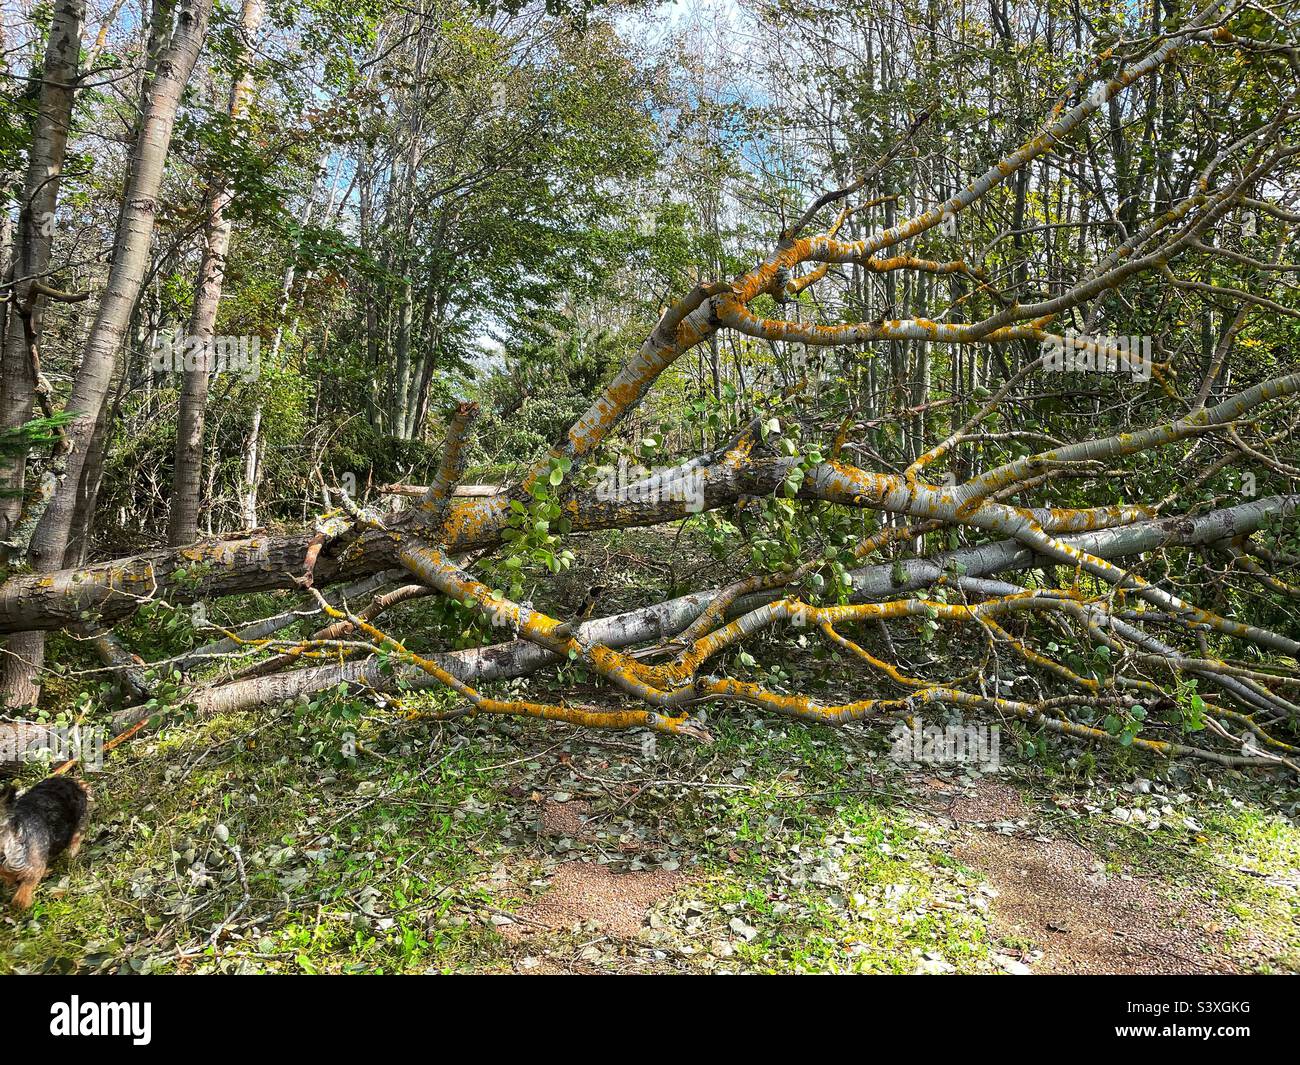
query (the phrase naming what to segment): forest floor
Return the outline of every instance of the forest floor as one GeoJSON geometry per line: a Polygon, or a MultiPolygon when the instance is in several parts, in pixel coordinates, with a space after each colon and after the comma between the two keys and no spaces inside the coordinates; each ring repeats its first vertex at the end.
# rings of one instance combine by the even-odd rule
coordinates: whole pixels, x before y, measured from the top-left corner
{"type": "MultiPolygon", "coordinates": [[[[446,696],[423,692],[396,709],[345,696],[170,724],[110,754],[102,772],[86,775],[97,800],[81,856],[60,862],[25,915],[0,909],[0,972],[330,972],[363,973],[885,972],[894,973],[1292,972],[1300,970],[1300,784],[1283,774],[1245,774],[1195,762],[1160,763],[1121,747],[1098,752],[1003,725],[996,771],[899,762],[881,730],[856,725],[836,730],[745,713],[712,716],[713,745],[513,719],[432,720],[419,710],[449,704],[446,696]]],[[[808,655],[767,658],[765,683],[833,695],[862,690],[846,663],[808,655]]],[[[682,547],[624,539],[600,542],[629,575],[601,612],[630,605],[655,558],[679,557],[682,547]]],[[[571,675],[515,682],[517,692],[599,698],[599,690],[571,675]]],[[[130,643],[170,638],[156,619],[141,619],[130,643]]],[[[426,600],[400,620],[405,635],[429,608],[426,600]]],[[[246,618],[275,604],[233,604],[246,618]]]]}
{"type": "Polygon", "coordinates": [[[0,971],[621,973],[626,972],[1282,972],[1300,970],[1300,830],[1293,819],[1298,795],[1279,782],[1169,767],[1153,778],[1151,764],[1104,763],[1086,778],[1039,759],[982,775],[898,765],[879,737],[857,727],[833,732],[796,723],[719,720],[715,745],[641,744],[633,737],[512,721],[402,722],[372,749],[364,735],[354,766],[338,767],[300,715],[283,710],[180,726],[136,747],[90,778],[98,800],[87,844],[78,859],[58,866],[28,914],[0,916],[0,971]]]}

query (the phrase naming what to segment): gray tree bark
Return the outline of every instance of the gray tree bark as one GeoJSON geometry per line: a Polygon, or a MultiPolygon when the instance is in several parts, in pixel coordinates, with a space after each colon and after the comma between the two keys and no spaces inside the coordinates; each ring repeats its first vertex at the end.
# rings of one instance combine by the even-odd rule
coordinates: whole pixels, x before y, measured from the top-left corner
{"type": "MultiPolygon", "coordinates": [[[[36,373],[44,298],[35,285],[48,271],[53,241],[54,222],[75,95],[85,0],[56,0],[40,78],[41,85],[20,209],[7,271],[12,278],[0,356],[0,430],[17,429],[32,417],[37,385],[36,373]]],[[[45,646],[42,633],[25,633],[6,641],[0,685],[0,698],[19,707],[32,704],[38,693],[33,681],[45,646]]],[[[4,460],[0,476],[0,537],[7,541],[22,515],[26,464],[25,455],[4,460]]]]}
{"type": "MultiPolygon", "coordinates": [[[[40,90],[11,259],[12,277],[0,372],[0,429],[16,429],[31,418],[35,396],[34,352],[39,350],[42,314],[46,299],[36,285],[48,272],[52,248],[55,216],[78,75],[81,30],[86,8],[85,0],[58,0],[54,7],[49,36],[41,70],[33,73],[40,78],[40,90]]],[[[6,462],[0,480],[0,533],[7,539],[22,510],[26,463],[21,458],[6,462]]]]}
{"type": "MultiPolygon", "coordinates": [[[[1271,518],[1300,509],[1300,495],[1263,498],[1193,518],[1176,517],[1065,537],[1063,542],[1106,559],[1129,557],[1166,546],[1198,546],[1254,532],[1271,518]]],[[[396,691],[400,683],[413,688],[439,687],[441,683],[415,666],[399,666],[386,674],[379,659],[374,657],[333,665],[313,667],[216,686],[199,691],[193,699],[201,713],[220,713],[309,694],[344,683],[354,683],[379,691],[396,691]]],[[[911,559],[898,564],[878,564],[854,571],[852,599],[856,602],[892,600],[932,585],[946,574],[962,572],[969,578],[1030,569],[1045,562],[1031,550],[1010,540],[989,543],[928,559],[911,559]]],[[[677,634],[699,615],[718,592],[715,588],[621,614],[588,621],[579,628],[584,642],[618,648],[677,634]]],[[[560,659],[535,643],[520,639],[496,645],[428,656],[459,679],[474,684],[526,675],[560,659]]],[[[781,591],[741,598],[729,613],[740,614],[780,597],[781,591]]]]}
{"type": "MultiPolygon", "coordinates": [[[[144,86],[139,130],[130,160],[109,273],[66,408],[71,417],[53,466],[59,481],[32,537],[28,559],[37,572],[52,572],[61,568],[72,529],[85,465],[101,410],[112,384],[117,358],[148,268],[159,192],[180,101],[205,37],[213,0],[155,0],[155,24],[170,30],[157,35],[158,48],[144,86]]],[[[11,705],[32,705],[39,694],[37,680],[45,655],[33,638],[23,658],[8,660],[3,693],[11,705]]]]}
{"type": "MultiPolygon", "coordinates": [[[[231,237],[231,223],[225,212],[231,196],[228,181],[221,175],[212,181],[206,193],[207,217],[204,242],[187,340],[201,353],[194,367],[184,369],[179,405],[168,543],[179,546],[197,538],[201,491],[204,422],[211,370],[209,359],[231,237]]],[[[264,15],[264,0],[244,0],[240,22],[242,45],[237,63],[243,64],[264,15]]],[[[232,81],[227,112],[233,122],[241,116],[252,88],[252,79],[245,70],[237,70],[232,81]]]]}

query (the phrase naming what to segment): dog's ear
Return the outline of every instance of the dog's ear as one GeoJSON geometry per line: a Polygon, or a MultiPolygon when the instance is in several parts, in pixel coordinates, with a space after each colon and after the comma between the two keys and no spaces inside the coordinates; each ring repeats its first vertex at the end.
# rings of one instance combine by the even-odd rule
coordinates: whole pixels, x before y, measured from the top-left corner
{"type": "Polygon", "coordinates": [[[11,783],[0,788],[0,815],[5,814],[15,798],[17,791],[17,786],[11,783]]]}

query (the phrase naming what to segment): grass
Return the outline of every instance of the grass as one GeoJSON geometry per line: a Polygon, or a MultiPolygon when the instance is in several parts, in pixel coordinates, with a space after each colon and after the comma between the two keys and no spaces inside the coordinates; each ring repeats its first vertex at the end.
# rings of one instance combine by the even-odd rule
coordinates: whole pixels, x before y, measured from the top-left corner
{"type": "MultiPolygon", "coordinates": [[[[509,971],[544,953],[557,964],[586,971],[997,972],[1005,952],[1031,946],[995,927],[985,874],[952,858],[953,827],[927,809],[914,777],[890,763],[881,740],[867,732],[722,717],[712,723],[718,740],[710,748],[664,741],[643,750],[639,736],[582,733],[562,725],[471,720],[443,724],[367,711],[354,721],[326,704],[180,723],[127,749],[92,781],[98,798],[90,841],[75,864],[57,867],[28,915],[0,917],[0,972],[262,972],[385,973],[509,971]],[[522,941],[501,934],[558,861],[593,860],[618,869],[678,869],[681,886],[653,908],[640,935],[625,943],[603,940],[589,929],[557,930],[522,941]],[[590,804],[593,838],[555,840],[536,831],[540,804],[571,796],[590,804]],[[353,759],[344,731],[353,729],[360,743],[353,759]]],[[[1064,792],[1096,808],[1070,824],[1115,866],[1187,888],[1219,913],[1228,942],[1262,972],[1296,969],[1300,830],[1282,813],[1284,794],[1264,794],[1256,778],[1226,778],[1227,791],[1184,780],[1174,810],[1155,826],[1117,822],[1113,805],[1158,810],[1170,796],[1120,791],[1145,768],[1106,763],[1092,780],[1070,773],[1063,759],[1018,764],[1011,776],[1033,808],[1049,811],[1064,792]]]]}
{"type": "MultiPolygon", "coordinates": [[[[1261,973],[1300,972],[1300,834],[1295,821],[1263,805],[1264,797],[1240,798],[1229,794],[1220,807],[1204,800],[1155,830],[1094,820],[1087,828],[1087,837],[1107,852],[1113,868],[1126,867],[1182,888],[1217,912],[1225,941],[1236,951],[1263,955],[1252,966],[1261,973]]],[[[1244,794],[1249,784],[1243,780],[1238,784],[1244,794]]]]}
{"type": "Polygon", "coordinates": [[[482,770],[483,747],[471,735],[410,764],[373,758],[361,768],[350,767],[323,743],[320,728],[286,714],[268,721],[242,715],[176,728],[117,763],[96,780],[95,830],[72,872],[46,884],[28,921],[0,926],[0,970],[193,971],[213,968],[381,972],[452,966],[478,953],[479,929],[437,922],[453,902],[476,897],[470,881],[487,864],[479,844],[497,834],[505,820],[489,773],[482,770]],[[210,934],[243,903],[237,916],[254,920],[229,952],[221,935],[213,947],[210,934]]]}

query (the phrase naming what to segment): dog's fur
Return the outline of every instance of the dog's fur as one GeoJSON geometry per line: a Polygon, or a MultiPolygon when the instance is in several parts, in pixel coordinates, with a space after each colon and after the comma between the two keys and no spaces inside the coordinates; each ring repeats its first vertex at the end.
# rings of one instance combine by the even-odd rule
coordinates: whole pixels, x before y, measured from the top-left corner
{"type": "Polygon", "coordinates": [[[42,780],[18,797],[14,785],[0,789],[0,879],[17,888],[12,900],[15,908],[24,910],[30,906],[36,887],[48,872],[50,864],[66,849],[71,857],[78,853],[87,818],[89,793],[83,784],[67,776],[54,776],[42,780]]]}

